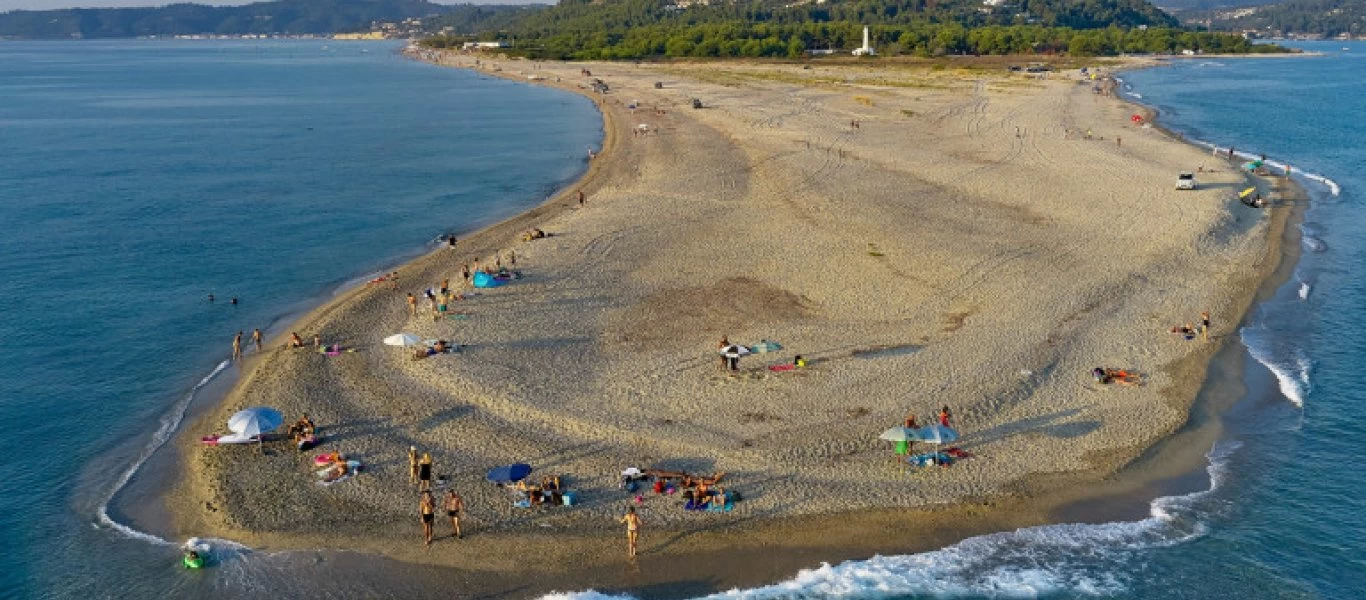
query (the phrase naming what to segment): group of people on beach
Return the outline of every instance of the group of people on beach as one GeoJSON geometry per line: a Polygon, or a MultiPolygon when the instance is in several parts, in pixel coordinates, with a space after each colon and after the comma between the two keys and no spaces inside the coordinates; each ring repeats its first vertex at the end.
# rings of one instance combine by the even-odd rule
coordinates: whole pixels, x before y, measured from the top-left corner
{"type": "MultiPolygon", "coordinates": [[[[416,446],[410,446],[408,454],[410,478],[410,484],[417,486],[419,491],[419,513],[424,535],[424,544],[430,546],[433,539],[433,528],[437,507],[433,489],[433,460],[430,453],[425,452],[420,455],[416,446]]],[[[454,538],[463,538],[460,522],[460,518],[465,512],[465,502],[452,486],[446,490],[442,502],[442,507],[451,523],[454,538]]]]}

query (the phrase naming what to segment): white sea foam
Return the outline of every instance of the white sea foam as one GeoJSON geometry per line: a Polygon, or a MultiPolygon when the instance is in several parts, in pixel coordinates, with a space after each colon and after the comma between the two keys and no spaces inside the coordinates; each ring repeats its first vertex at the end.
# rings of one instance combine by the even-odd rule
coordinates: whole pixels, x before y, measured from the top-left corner
{"type": "Polygon", "coordinates": [[[1278,358],[1268,344],[1262,343],[1254,330],[1244,330],[1242,337],[1250,355],[1258,362],[1267,368],[1277,379],[1279,389],[1283,396],[1299,407],[1304,407],[1304,399],[1308,392],[1311,380],[1310,372],[1312,364],[1302,351],[1294,350],[1290,358],[1278,358]]]}
{"type": "MultiPolygon", "coordinates": [[[[107,512],[111,501],[148,459],[170,439],[178,428],[197,392],[211,381],[232,363],[228,360],[224,360],[198,382],[186,396],[174,406],[170,412],[162,417],[158,428],[137,458],[120,477],[100,506],[97,512],[98,525],[112,529],[127,537],[162,546],[171,546],[175,544],[158,536],[138,530],[112,519],[107,512]]],[[[184,543],[185,548],[198,550],[202,552],[241,552],[250,550],[245,546],[229,540],[214,538],[192,538],[184,543]]]]}
{"type": "Polygon", "coordinates": [[[1143,97],[1140,93],[1129,91],[1125,91],[1125,95],[1129,96],[1135,99],[1143,99],[1143,97]]]}
{"type": "MultiPolygon", "coordinates": [[[[1101,596],[1122,594],[1128,586],[1111,561],[1134,562],[1132,551],[1175,545],[1206,534],[1204,519],[1211,515],[1205,498],[1225,482],[1229,457],[1241,445],[1237,442],[1220,442],[1209,452],[1210,489],[1183,496],[1163,497],[1152,501],[1149,518],[1134,522],[1047,525],[971,538],[940,550],[905,556],[884,556],[803,570],[790,580],[752,589],[736,589],[708,596],[705,600],[750,600],[826,598],[884,598],[906,596],[1036,597],[1040,595],[1101,596]]],[[[619,600],[625,597],[590,591],[578,593],[545,595],[544,600],[619,600]]]]}
{"type": "Polygon", "coordinates": [[[1298,297],[1302,300],[1307,300],[1311,291],[1311,287],[1309,283],[1305,282],[1301,282],[1298,292],[1298,297]]]}

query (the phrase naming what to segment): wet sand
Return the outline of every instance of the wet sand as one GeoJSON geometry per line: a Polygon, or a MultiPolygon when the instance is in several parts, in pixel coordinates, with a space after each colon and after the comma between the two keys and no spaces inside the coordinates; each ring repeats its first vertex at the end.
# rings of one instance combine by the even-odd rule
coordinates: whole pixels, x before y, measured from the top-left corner
{"type": "MultiPolygon", "coordinates": [[[[484,70],[588,93],[584,66],[612,87],[601,100],[608,139],[583,180],[543,206],[400,268],[400,288],[361,286],[309,314],[292,329],[362,349],[336,357],[280,348],[250,362],[234,391],[181,436],[185,478],[167,499],[180,533],[226,537],[264,548],[346,548],[474,572],[542,572],[543,589],[487,589],[507,594],[686,581],[750,559],[711,585],[752,584],[818,561],[938,548],[969,535],[1047,522],[1081,498],[1136,490],[1198,466],[1202,437],[1128,478],[1115,475],[1185,424],[1210,362],[1279,260],[1286,209],[1255,213],[1228,199],[1246,180],[1231,166],[1161,133],[1129,124],[1130,106],[1056,73],[1048,82],[993,71],[908,65],[590,65],[484,61],[484,70]],[[616,473],[629,466],[727,472],[723,485],[745,496],[731,514],[686,514],[675,499],[645,495],[642,576],[621,573],[623,546],[615,521],[630,497],[616,488],[616,473]],[[264,405],[315,416],[325,444],[366,463],[363,474],[328,488],[313,482],[311,458],[279,442],[262,455],[247,447],[201,448],[195,442],[243,406],[264,405]],[[423,548],[404,454],[410,444],[433,453],[437,468],[471,505],[466,539],[423,548]],[[912,470],[897,466],[877,434],[913,411],[925,422],[942,403],[952,406],[965,448],[977,455],[948,469],[912,470]],[[461,263],[513,248],[525,278],[454,304],[464,320],[409,317],[403,295],[458,276],[461,263]],[[505,492],[481,480],[489,467],[518,460],[565,477],[582,502],[574,508],[513,509],[505,492]],[[462,353],[418,361],[377,341],[398,330],[465,343],[462,353]],[[739,375],[720,373],[714,346],[723,334],[738,344],[777,339],[785,351],[744,358],[739,375]],[[1215,343],[1182,342],[1166,329],[1196,319],[1200,309],[1215,314],[1215,343]],[[1087,374],[1096,365],[1144,372],[1142,388],[1099,387],[1087,374]],[[1196,192],[1174,191],[1175,174],[1201,164],[1216,169],[1196,192]],[[812,362],[801,371],[777,374],[764,368],[800,353],[812,362]],[[526,244],[518,234],[532,226],[554,234],[526,244]],[[583,209],[572,198],[579,188],[589,195],[583,209]]],[[[473,59],[451,55],[445,61],[471,67],[473,59]]]]}

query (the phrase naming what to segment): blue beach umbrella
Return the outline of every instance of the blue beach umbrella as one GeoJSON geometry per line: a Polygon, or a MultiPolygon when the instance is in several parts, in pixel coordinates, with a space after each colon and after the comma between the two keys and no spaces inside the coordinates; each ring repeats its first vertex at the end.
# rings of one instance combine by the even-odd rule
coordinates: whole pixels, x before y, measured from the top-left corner
{"type": "Polygon", "coordinates": [[[938,424],[931,424],[917,430],[917,441],[920,441],[937,445],[945,443],[951,443],[959,439],[959,434],[954,429],[938,424]]]}
{"type": "Polygon", "coordinates": [[[498,484],[514,483],[527,477],[533,469],[530,465],[522,463],[518,463],[510,465],[498,467],[489,471],[487,478],[490,482],[498,484]]]}

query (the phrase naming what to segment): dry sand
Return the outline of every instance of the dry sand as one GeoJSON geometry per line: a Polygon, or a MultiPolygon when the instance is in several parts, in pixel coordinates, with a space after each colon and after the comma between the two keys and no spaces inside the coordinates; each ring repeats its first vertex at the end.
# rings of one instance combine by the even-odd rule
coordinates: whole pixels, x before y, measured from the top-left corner
{"type": "MultiPolygon", "coordinates": [[[[1059,72],[1046,81],[1008,72],[894,64],[570,64],[483,60],[480,69],[598,96],[607,127],[605,147],[582,182],[542,207],[402,267],[399,290],[370,285],[347,293],[292,326],[300,335],[359,346],[363,352],[336,357],[279,349],[249,360],[237,389],[182,436],[186,478],[169,497],[178,532],[222,536],[272,548],[352,548],[479,571],[588,569],[622,559],[617,519],[630,497],[617,488],[617,473],[630,466],[726,472],[724,485],[745,497],[730,514],[684,513],[677,499],[648,495],[640,509],[649,528],[642,549],[648,557],[754,544],[843,548],[851,556],[883,547],[875,532],[952,520],[963,535],[1047,520],[1027,501],[1100,482],[1182,425],[1220,340],[1231,333],[1279,256],[1276,244],[1283,221],[1230,200],[1247,179],[1222,160],[1128,120],[1133,108],[1059,72]],[[324,446],[365,462],[363,474],[328,488],[315,483],[311,458],[280,442],[263,455],[248,447],[202,448],[195,443],[241,407],[276,406],[291,419],[306,410],[319,423],[324,446]],[[410,444],[433,454],[437,468],[468,502],[467,536],[423,551],[405,453],[410,444]],[[942,404],[952,407],[964,448],[977,455],[946,469],[907,470],[875,436],[913,411],[925,423],[942,404]],[[460,264],[513,249],[524,278],[453,305],[466,320],[409,317],[404,295],[459,276],[460,264]],[[540,475],[563,475],[582,503],[572,508],[514,509],[507,493],[482,480],[489,467],[528,461],[540,475]],[[399,330],[460,342],[463,352],[418,361],[378,340],[399,330]],[[737,343],[779,340],[783,352],[746,357],[734,377],[718,370],[717,342],[723,335],[737,343]],[[1214,314],[1213,343],[1184,342],[1166,331],[1203,311],[1214,314]],[[1088,374],[1096,365],[1137,370],[1147,379],[1142,387],[1099,386],[1088,374]],[[1198,191],[1174,191],[1176,173],[1206,166],[1198,191]],[[790,361],[795,353],[811,360],[800,372],[772,373],[765,366],[790,361]],[[612,86],[604,97],[589,92],[581,67],[612,86]],[[521,559],[527,544],[556,548],[531,565],[521,559]],[[519,234],[534,225],[553,236],[523,243],[519,234]],[[572,198],[580,188],[589,196],[583,209],[572,198]]],[[[474,57],[444,54],[442,62],[473,68],[474,57]]]]}

